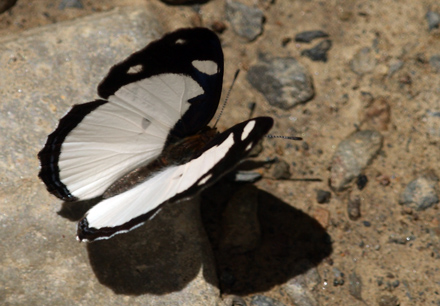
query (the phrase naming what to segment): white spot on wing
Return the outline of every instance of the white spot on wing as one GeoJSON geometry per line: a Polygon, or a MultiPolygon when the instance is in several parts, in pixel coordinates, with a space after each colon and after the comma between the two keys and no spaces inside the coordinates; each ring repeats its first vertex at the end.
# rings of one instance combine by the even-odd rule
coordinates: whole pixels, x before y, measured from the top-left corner
{"type": "Polygon", "coordinates": [[[130,67],[128,71],[126,72],[129,74],[135,74],[140,72],[141,70],[142,72],[143,66],[141,65],[136,65],[131,67],[130,67]]]}
{"type": "Polygon", "coordinates": [[[177,39],[175,43],[178,44],[185,44],[186,42],[186,40],[182,39],[178,39],[178,41],[177,39]]]}
{"type": "Polygon", "coordinates": [[[199,187],[201,185],[202,185],[208,181],[212,176],[212,174],[207,174],[209,175],[206,175],[203,179],[198,182],[199,187]]]}
{"type": "Polygon", "coordinates": [[[255,125],[255,120],[251,120],[253,121],[249,121],[244,128],[242,133],[241,138],[242,141],[247,138],[254,127],[255,125]]]}
{"type": "Polygon", "coordinates": [[[203,73],[210,75],[213,75],[217,73],[218,71],[218,65],[213,61],[206,60],[208,61],[193,60],[195,61],[192,61],[192,65],[197,69],[203,73]]]}
{"type": "Polygon", "coordinates": [[[247,151],[251,149],[253,144],[252,142],[246,147],[245,151],[247,151]]]}

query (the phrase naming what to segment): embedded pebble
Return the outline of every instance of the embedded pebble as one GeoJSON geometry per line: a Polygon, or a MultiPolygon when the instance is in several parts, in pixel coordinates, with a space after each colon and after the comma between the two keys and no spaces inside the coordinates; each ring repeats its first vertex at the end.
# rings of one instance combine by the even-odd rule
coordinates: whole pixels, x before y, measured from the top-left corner
{"type": "Polygon", "coordinates": [[[263,12],[258,8],[250,7],[246,5],[236,1],[227,0],[225,10],[227,20],[231,23],[233,29],[236,34],[247,39],[249,41],[253,41],[262,33],[263,29],[263,18],[264,20],[263,12]]]}
{"type": "Polygon", "coordinates": [[[295,41],[298,42],[303,42],[308,43],[317,38],[324,38],[329,37],[329,35],[323,31],[319,30],[315,30],[311,31],[306,31],[299,33],[295,36],[295,41]]]}
{"type": "Polygon", "coordinates": [[[306,49],[301,52],[301,55],[309,58],[313,61],[318,61],[327,62],[328,58],[327,56],[327,52],[329,51],[332,46],[332,41],[328,39],[324,40],[314,47],[310,49],[306,49]]]}
{"type": "Polygon", "coordinates": [[[426,117],[425,115],[426,121],[427,131],[430,136],[436,138],[440,138],[440,111],[436,110],[429,110],[429,108],[426,112],[426,117]]]}
{"type": "Polygon", "coordinates": [[[356,184],[359,190],[360,190],[364,189],[368,182],[368,179],[366,175],[362,174],[360,174],[357,178],[356,184]]]}
{"type": "Polygon", "coordinates": [[[374,54],[372,50],[368,47],[364,47],[354,55],[353,59],[352,59],[350,64],[352,71],[359,75],[363,75],[372,71],[373,71],[376,65],[376,59],[374,54]]]}
{"type": "MultiPolygon", "coordinates": [[[[321,278],[316,268],[314,267],[308,270],[305,274],[301,274],[291,279],[283,285],[283,288],[287,294],[292,300],[295,305],[302,306],[317,306],[319,305],[316,299],[312,293],[312,290],[321,282],[321,278]]],[[[312,266],[311,263],[306,260],[302,261],[304,262],[297,264],[299,265],[312,266]]]]}
{"type": "Polygon", "coordinates": [[[361,212],[360,208],[361,204],[361,200],[359,195],[354,195],[353,197],[351,194],[347,204],[347,212],[350,220],[354,221],[359,219],[361,216],[361,212]]]}
{"type": "Polygon", "coordinates": [[[362,173],[361,172],[373,159],[382,147],[383,137],[379,132],[372,130],[367,130],[354,133],[340,143],[337,148],[332,160],[331,171],[331,176],[330,180],[332,188],[338,191],[345,189],[352,180],[362,173]]]}
{"type": "Polygon", "coordinates": [[[328,191],[323,190],[319,189],[318,191],[317,189],[317,196],[316,198],[318,203],[322,204],[327,203],[329,202],[331,197],[331,193],[328,191]]]}
{"type": "Polygon", "coordinates": [[[269,103],[274,106],[287,110],[297,105],[309,101],[314,95],[314,89],[312,75],[294,58],[289,57],[285,58],[274,58],[268,59],[262,56],[257,64],[249,68],[247,79],[253,87],[263,94],[269,103]]]}
{"type": "Polygon", "coordinates": [[[350,274],[348,278],[349,286],[349,293],[355,298],[361,301],[363,301],[361,293],[362,293],[362,282],[360,277],[354,272],[350,274]]]}
{"type": "Polygon", "coordinates": [[[333,271],[334,277],[333,284],[336,288],[336,286],[340,286],[344,285],[345,281],[345,274],[338,269],[339,268],[334,267],[332,271],[333,271]]]}
{"type": "Polygon", "coordinates": [[[398,306],[399,304],[398,298],[395,296],[383,295],[379,297],[378,297],[377,301],[379,306],[398,306]]]}
{"type": "Polygon", "coordinates": [[[440,73],[440,55],[436,54],[436,55],[431,56],[429,60],[429,63],[434,73],[440,73]]]}
{"type": "Polygon", "coordinates": [[[424,210],[430,207],[439,202],[439,198],[437,190],[439,179],[433,172],[429,172],[411,181],[405,188],[403,192],[400,197],[399,204],[408,206],[418,211],[424,210]]]}
{"type": "Polygon", "coordinates": [[[432,11],[428,11],[425,16],[427,20],[428,24],[428,28],[430,32],[432,30],[438,28],[439,28],[440,20],[440,15],[437,13],[432,11]]]}
{"type": "Polygon", "coordinates": [[[72,8],[83,9],[84,7],[81,0],[62,0],[59,5],[58,8],[58,9],[63,10],[66,8],[72,8]]]}
{"type": "Polygon", "coordinates": [[[288,163],[284,160],[282,159],[278,159],[278,160],[274,165],[274,167],[272,171],[272,176],[276,179],[287,179],[291,177],[290,167],[288,163]]]}
{"type": "Polygon", "coordinates": [[[254,306],[285,306],[284,304],[279,301],[276,300],[269,297],[263,296],[261,295],[257,295],[252,297],[251,304],[249,305],[254,306]]]}

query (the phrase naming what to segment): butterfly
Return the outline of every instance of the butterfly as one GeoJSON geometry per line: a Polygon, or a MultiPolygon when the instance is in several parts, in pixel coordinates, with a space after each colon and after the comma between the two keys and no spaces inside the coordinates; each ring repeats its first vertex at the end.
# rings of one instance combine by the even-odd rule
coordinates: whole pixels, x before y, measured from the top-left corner
{"type": "Polygon", "coordinates": [[[44,147],[38,154],[41,166],[39,176],[50,193],[65,201],[80,201],[97,198],[102,200],[90,209],[79,222],[77,228],[77,238],[81,241],[91,241],[110,238],[117,234],[129,231],[152,219],[166,203],[177,203],[190,198],[217,181],[241,162],[272,127],[274,121],[269,117],[259,117],[242,122],[221,133],[208,126],[217,109],[222,91],[224,59],[220,41],[216,34],[205,28],[188,28],[175,31],[165,35],[111,68],[108,74],[98,86],[98,95],[102,98],[91,102],[75,105],[59,122],[54,132],[49,135],[44,147]]]}

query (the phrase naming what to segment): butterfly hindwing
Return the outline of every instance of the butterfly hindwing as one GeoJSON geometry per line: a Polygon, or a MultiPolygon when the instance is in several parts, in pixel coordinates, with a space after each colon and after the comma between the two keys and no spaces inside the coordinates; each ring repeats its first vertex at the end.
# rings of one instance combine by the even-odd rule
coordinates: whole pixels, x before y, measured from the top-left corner
{"type": "Polygon", "coordinates": [[[58,127],[48,138],[44,148],[39,153],[41,168],[39,175],[51,193],[64,200],[80,200],[98,197],[118,178],[133,169],[149,162],[159,156],[167,143],[194,134],[207,125],[216,111],[221,92],[223,73],[223,55],[220,43],[216,35],[207,29],[197,28],[179,30],[166,35],[113,67],[98,88],[99,95],[105,99],[74,106],[60,121],[58,127]]]}
{"type": "Polygon", "coordinates": [[[155,215],[165,203],[175,203],[193,196],[205,188],[211,185],[224,175],[233,169],[241,160],[247,156],[252,149],[270,129],[273,123],[272,119],[268,117],[260,117],[238,124],[217,136],[196,156],[188,162],[181,165],[172,165],[156,173],[144,182],[125,192],[104,200],[89,210],[78,226],[78,239],[90,241],[109,238],[116,234],[128,231],[138,226],[155,215]]]}

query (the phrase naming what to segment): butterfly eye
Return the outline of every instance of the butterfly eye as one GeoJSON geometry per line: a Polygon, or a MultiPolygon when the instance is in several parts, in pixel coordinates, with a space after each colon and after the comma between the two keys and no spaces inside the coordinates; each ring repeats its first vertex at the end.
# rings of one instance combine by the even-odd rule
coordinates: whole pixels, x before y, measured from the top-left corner
{"type": "Polygon", "coordinates": [[[213,75],[217,73],[218,71],[218,65],[213,61],[205,60],[207,61],[195,60],[193,62],[192,60],[192,65],[198,70],[203,73],[210,75],[213,75]]]}
{"type": "Polygon", "coordinates": [[[137,65],[130,67],[128,71],[126,72],[129,74],[136,74],[142,71],[143,70],[143,66],[141,65],[137,65]]]}

